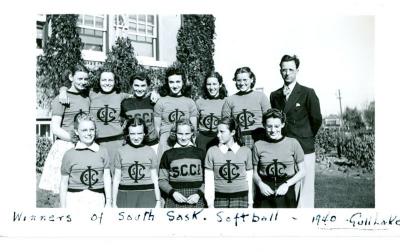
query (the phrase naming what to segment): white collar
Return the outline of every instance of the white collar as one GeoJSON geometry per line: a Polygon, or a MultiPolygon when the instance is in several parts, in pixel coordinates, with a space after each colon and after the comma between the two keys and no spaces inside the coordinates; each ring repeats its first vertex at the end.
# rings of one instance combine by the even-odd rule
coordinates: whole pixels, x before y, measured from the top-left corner
{"type": "Polygon", "coordinates": [[[88,146],[85,144],[79,141],[78,141],[75,146],[75,149],[78,150],[88,149],[93,151],[94,152],[98,152],[100,147],[99,146],[97,143],[93,142],[92,145],[88,146]]]}
{"type": "Polygon", "coordinates": [[[183,148],[193,146],[195,145],[191,142],[189,142],[189,144],[185,146],[181,146],[181,145],[177,143],[172,147],[175,148],[183,148]]]}
{"type": "MultiPolygon", "coordinates": [[[[219,144],[219,146],[218,146],[220,150],[223,154],[226,154],[228,151],[229,147],[225,144],[219,144]]],[[[235,154],[237,153],[240,148],[240,146],[235,142],[230,148],[235,154]]]]}
{"type": "MultiPolygon", "coordinates": [[[[296,86],[297,81],[295,79],[295,81],[291,83],[288,85],[287,85],[289,88],[291,93],[293,91],[295,84],[296,86]]],[[[286,86],[284,83],[284,88],[286,86]]]]}

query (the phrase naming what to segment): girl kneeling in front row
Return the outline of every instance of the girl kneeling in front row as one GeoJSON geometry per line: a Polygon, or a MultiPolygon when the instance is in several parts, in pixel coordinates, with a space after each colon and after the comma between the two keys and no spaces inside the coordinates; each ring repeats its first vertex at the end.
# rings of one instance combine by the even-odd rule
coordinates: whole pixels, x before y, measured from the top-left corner
{"type": "Polygon", "coordinates": [[[172,149],[165,151],[161,158],[160,167],[160,172],[159,181],[160,187],[167,195],[165,206],[167,208],[201,208],[205,207],[204,194],[204,164],[205,152],[201,149],[194,146],[193,141],[194,128],[188,119],[180,119],[177,123],[176,128],[172,130],[170,140],[173,141],[176,136],[175,144],[172,149]]]}
{"type": "Polygon", "coordinates": [[[104,147],[100,146],[94,142],[96,133],[96,126],[93,118],[88,115],[85,114],[77,116],[75,120],[74,125],[75,133],[78,140],[74,147],[66,152],[63,157],[61,169],[60,202],[62,208],[87,209],[111,207],[111,186],[110,163],[108,153],[104,147]]]}
{"type": "Polygon", "coordinates": [[[154,150],[149,146],[143,144],[143,140],[148,132],[144,120],[138,117],[134,117],[128,120],[124,132],[127,143],[118,149],[114,162],[115,174],[113,182],[113,207],[126,208],[147,208],[160,207],[160,193],[158,185],[157,165],[157,157],[154,150]]]}
{"type": "Polygon", "coordinates": [[[205,173],[206,199],[209,207],[222,208],[244,208],[251,207],[253,202],[252,193],[252,168],[253,168],[250,148],[241,145],[240,129],[234,118],[230,117],[226,117],[221,119],[218,125],[218,131],[217,136],[219,140],[219,145],[211,147],[207,153],[205,163],[205,173]]]}

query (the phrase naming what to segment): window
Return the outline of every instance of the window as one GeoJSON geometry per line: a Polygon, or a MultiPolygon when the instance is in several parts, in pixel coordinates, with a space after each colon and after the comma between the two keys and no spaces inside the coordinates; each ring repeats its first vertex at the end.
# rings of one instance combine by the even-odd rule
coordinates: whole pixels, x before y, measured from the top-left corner
{"type": "Polygon", "coordinates": [[[106,27],[105,23],[105,19],[104,15],[79,15],[77,23],[78,29],[79,34],[83,44],[83,49],[86,50],[99,51],[103,51],[105,47],[104,42],[106,27]]]}
{"type": "Polygon", "coordinates": [[[37,22],[37,27],[36,31],[37,29],[36,44],[36,48],[38,49],[42,49],[44,45],[43,43],[44,39],[44,24],[41,22],[37,22]]]}
{"type": "Polygon", "coordinates": [[[156,57],[157,30],[156,23],[156,15],[115,15],[115,28],[124,30],[129,38],[133,40],[133,46],[137,55],[139,56],[156,57]]]}
{"type": "Polygon", "coordinates": [[[51,120],[50,118],[41,118],[36,120],[36,135],[42,137],[47,137],[51,139],[53,138],[53,135],[50,128],[51,120]]]}

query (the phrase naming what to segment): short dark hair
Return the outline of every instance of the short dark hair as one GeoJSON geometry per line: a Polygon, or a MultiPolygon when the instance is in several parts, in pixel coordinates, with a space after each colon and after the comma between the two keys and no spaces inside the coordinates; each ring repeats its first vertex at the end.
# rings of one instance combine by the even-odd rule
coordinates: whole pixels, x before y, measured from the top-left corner
{"type": "Polygon", "coordinates": [[[272,118],[276,118],[280,119],[282,123],[285,123],[286,121],[286,116],[284,112],[279,110],[275,108],[271,108],[266,111],[267,112],[263,114],[262,118],[262,122],[265,127],[267,119],[272,118]]]}
{"type": "Polygon", "coordinates": [[[294,61],[296,66],[296,69],[298,69],[300,65],[300,61],[296,55],[291,56],[289,55],[284,55],[281,59],[279,66],[281,67],[283,62],[294,61]]]}
{"type": "MultiPolygon", "coordinates": [[[[125,126],[123,132],[124,130],[124,135],[126,139],[127,143],[132,144],[129,137],[129,127],[143,126],[143,130],[145,137],[148,133],[148,129],[143,119],[139,117],[135,117],[128,119],[128,120],[125,126]]],[[[146,139],[146,136],[143,141],[143,143],[146,139]]]]}
{"type": "Polygon", "coordinates": [[[251,87],[252,89],[255,85],[256,81],[256,77],[255,75],[250,68],[251,67],[244,66],[246,67],[241,67],[236,69],[233,80],[235,81],[238,79],[236,79],[238,74],[243,73],[248,73],[250,78],[254,79],[253,80],[253,84],[252,82],[251,87]]]}
{"type": "Polygon", "coordinates": [[[221,86],[219,90],[219,99],[225,99],[223,98],[227,97],[227,91],[225,85],[224,85],[222,76],[217,72],[215,71],[210,71],[205,77],[203,85],[203,98],[211,98],[209,95],[207,88],[207,79],[211,77],[213,77],[217,79],[219,84],[221,84],[221,86]]]}
{"type": "Polygon", "coordinates": [[[151,81],[147,74],[144,72],[139,72],[135,73],[135,74],[131,76],[130,81],[130,85],[133,85],[134,80],[138,79],[138,80],[142,81],[146,81],[147,85],[149,86],[151,85],[151,81]]]}
{"type": "Polygon", "coordinates": [[[81,71],[79,72],[84,72],[89,73],[89,71],[87,67],[85,66],[83,62],[79,62],[73,66],[68,70],[71,75],[74,75],[76,72],[81,71]]]}

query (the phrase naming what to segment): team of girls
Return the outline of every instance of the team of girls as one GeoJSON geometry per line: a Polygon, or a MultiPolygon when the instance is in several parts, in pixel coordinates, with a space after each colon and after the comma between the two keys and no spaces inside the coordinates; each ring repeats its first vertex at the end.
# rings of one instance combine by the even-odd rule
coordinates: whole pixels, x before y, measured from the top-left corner
{"type": "MultiPolygon", "coordinates": [[[[292,192],[293,185],[302,178],[302,157],[294,139],[282,137],[285,147],[278,146],[280,142],[268,141],[273,137],[268,130],[270,121],[280,121],[282,130],[285,121],[281,118],[264,118],[270,106],[267,97],[262,92],[253,92],[255,81],[255,75],[247,66],[236,70],[234,77],[239,92],[232,96],[228,97],[221,75],[214,71],[206,76],[203,87],[204,96],[195,102],[190,98],[190,88],[187,84],[184,72],[178,68],[167,68],[165,84],[160,91],[161,96],[154,106],[154,100],[148,98],[150,80],[144,74],[139,74],[132,78],[133,97],[120,92],[113,73],[105,70],[101,71],[99,84],[87,97],[80,95],[86,99],[87,107],[78,111],[90,111],[95,119],[96,142],[107,148],[109,163],[107,169],[115,170],[112,189],[112,206],[117,207],[160,207],[161,193],[165,201],[165,207],[205,207],[208,202],[208,207],[247,207],[253,205],[253,189],[254,189],[254,207],[292,207],[297,204],[292,192]],[[284,177],[273,177],[268,171],[278,164],[269,164],[263,151],[277,148],[276,154],[281,155],[281,149],[292,148],[295,170],[287,169],[284,177]],[[275,201],[281,196],[292,199],[291,203],[283,204],[264,203],[271,202],[272,195],[275,201]],[[250,132],[256,132],[266,137],[254,136],[250,132]],[[122,144],[124,135],[126,144],[122,144]],[[265,148],[265,144],[272,145],[265,148]],[[253,188],[253,176],[255,184],[253,188]]],[[[64,115],[59,107],[70,107],[76,104],[73,94],[77,92],[78,76],[83,74],[82,94],[87,84],[87,71],[77,72],[70,75],[72,86],[67,92],[68,105],[60,105],[55,98],[54,106],[63,119],[64,115]],[[77,81],[73,80],[77,74],[77,81]]],[[[69,144],[65,151],[74,146],[72,142],[67,140],[69,144]]],[[[267,157],[273,160],[281,160],[274,157],[267,157]]]]}

